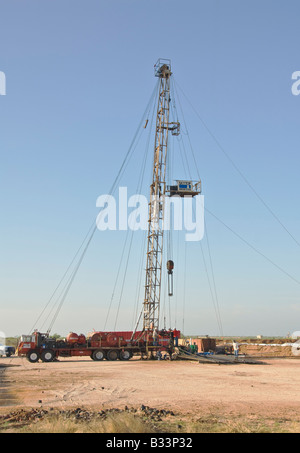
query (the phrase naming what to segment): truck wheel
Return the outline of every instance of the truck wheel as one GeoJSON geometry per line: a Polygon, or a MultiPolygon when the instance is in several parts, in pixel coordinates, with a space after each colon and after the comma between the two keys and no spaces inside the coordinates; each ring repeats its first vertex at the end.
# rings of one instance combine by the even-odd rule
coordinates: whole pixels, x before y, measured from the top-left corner
{"type": "Polygon", "coordinates": [[[119,351],[115,349],[111,349],[113,350],[109,350],[107,354],[107,360],[112,361],[114,361],[118,359],[119,357],[119,351]]]}
{"type": "Polygon", "coordinates": [[[28,352],[27,357],[28,361],[32,363],[36,363],[39,359],[40,357],[38,351],[32,350],[28,352]]]}
{"type": "Polygon", "coordinates": [[[44,350],[41,355],[41,358],[43,362],[49,362],[53,361],[54,357],[55,356],[54,351],[50,350],[44,350]]]}
{"type": "Polygon", "coordinates": [[[103,350],[95,350],[92,354],[92,359],[96,361],[101,361],[105,358],[105,354],[103,350]]]}
{"type": "Polygon", "coordinates": [[[129,360],[132,356],[132,355],[131,351],[127,350],[123,350],[125,351],[120,351],[120,355],[119,359],[124,361],[129,360]]]}

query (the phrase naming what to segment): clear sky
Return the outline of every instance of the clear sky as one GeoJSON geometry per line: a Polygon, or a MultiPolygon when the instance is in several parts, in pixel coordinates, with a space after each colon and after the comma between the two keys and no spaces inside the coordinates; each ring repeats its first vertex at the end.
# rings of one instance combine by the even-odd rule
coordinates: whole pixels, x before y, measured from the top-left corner
{"type": "MultiPolygon", "coordinates": [[[[299,181],[300,97],[292,94],[292,73],[300,71],[299,48],[299,1],[257,0],[150,0],[9,0],[0,0],[0,70],[6,75],[6,95],[0,96],[1,272],[1,296],[0,329],[9,336],[29,332],[59,282],[99,211],[95,204],[99,195],[108,193],[133,138],[156,82],[152,68],[158,58],[170,58],[178,97],[176,104],[186,148],[192,147],[202,181],[206,208],[206,233],[202,242],[186,244],[179,234],[173,234],[175,293],[170,303],[163,298],[162,304],[171,318],[167,326],[183,329],[185,334],[234,335],[286,335],[300,329],[300,304],[299,246],[293,238],[300,242],[299,181]],[[276,220],[266,206],[278,217],[288,232],[276,220]],[[242,241],[237,233],[264,256],[242,241]]],[[[134,236],[127,273],[125,256],[114,297],[112,297],[126,232],[97,232],[96,232],[52,330],[65,336],[70,331],[86,333],[93,328],[103,330],[111,299],[110,317],[106,327],[112,330],[119,305],[117,330],[130,330],[133,326],[136,307],[142,308],[145,262],[141,264],[142,234],[134,236]],[[118,295],[124,278],[124,292],[121,300],[118,295]]],[[[144,134],[120,182],[135,194],[148,128],[144,134]]],[[[174,152],[174,180],[187,177],[178,152],[174,152]]],[[[144,177],[143,193],[148,196],[151,167],[151,155],[144,177]]],[[[197,178],[196,167],[190,154],[191,177],[197,178]]],[[[174,149],[181,143],[175,140],[174,149]]]]}

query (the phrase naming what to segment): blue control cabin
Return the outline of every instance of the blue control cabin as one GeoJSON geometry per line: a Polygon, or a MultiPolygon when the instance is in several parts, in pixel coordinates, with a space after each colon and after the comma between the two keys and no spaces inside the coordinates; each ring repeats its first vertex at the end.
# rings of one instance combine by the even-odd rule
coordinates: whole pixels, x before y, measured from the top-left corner
{"type": "Polygon", "coordinates": [[[169,192],[169,196],[175,196],[175,195],[183,197],[184,196],[193,196],[197,195],[201,193],[201,181],[199,181],[195,183],[194,182],[189,180],[176,180],[177,185],[172,185],[167,187],[167,192],[169,192]]]}

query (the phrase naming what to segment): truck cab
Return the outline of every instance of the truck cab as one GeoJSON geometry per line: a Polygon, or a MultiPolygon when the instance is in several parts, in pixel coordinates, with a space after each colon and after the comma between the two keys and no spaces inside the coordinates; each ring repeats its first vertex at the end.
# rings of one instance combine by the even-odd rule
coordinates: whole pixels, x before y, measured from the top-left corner
{"type": "Polygon", "coordinates": [[[4,345],[0,343],[0,354],[1,358],[3,356],[9,357],[15,353],[15,348],[11,346],[5,345],[4,345]]]}

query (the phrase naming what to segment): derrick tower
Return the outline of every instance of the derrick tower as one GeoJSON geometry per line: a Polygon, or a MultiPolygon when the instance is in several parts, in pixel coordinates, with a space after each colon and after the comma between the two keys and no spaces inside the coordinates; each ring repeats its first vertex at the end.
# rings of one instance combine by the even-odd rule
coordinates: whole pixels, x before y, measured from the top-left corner
{"type": "Polygon", "coordinates": [[[145,293],[143,307],[143,330],[152,330],[159,328],[159,313],[161,288],[163,238],[164,201],[166,194],[166,163],[168,148],[168,140],[169,130],[174,135],[179,135],[180,125],[178,122],[169,122],[170,104],[170,90],[171,64],[170,60],[159,59],[155,66],[155,76],[159,78],[159,85],[154,148],[153,171],[153,176],[150,191],[147,245],[146,269],[145,286],[145,293]]]}

